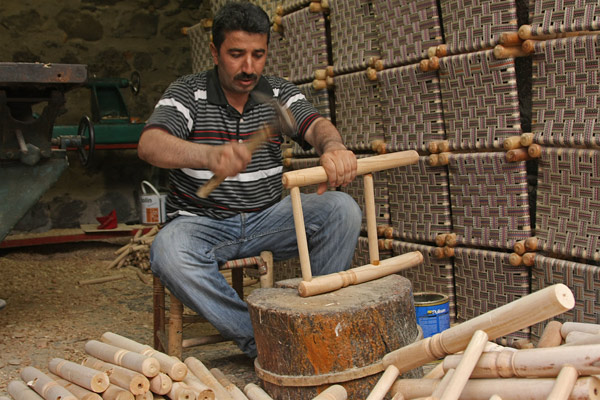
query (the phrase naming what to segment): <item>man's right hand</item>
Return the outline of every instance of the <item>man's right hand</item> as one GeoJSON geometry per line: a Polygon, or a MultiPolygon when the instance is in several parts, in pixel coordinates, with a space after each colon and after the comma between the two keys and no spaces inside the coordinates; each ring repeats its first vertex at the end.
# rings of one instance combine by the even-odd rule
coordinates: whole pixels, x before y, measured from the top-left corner
{"type": "Polygon", "coordinates": [[[247,166],[251,161],[252,155],[247,146],[240,143],[235,142],[222,145],[213,146],[208,153],[207,167],[217,176],[232,177],[245,170],[247,166]]]}

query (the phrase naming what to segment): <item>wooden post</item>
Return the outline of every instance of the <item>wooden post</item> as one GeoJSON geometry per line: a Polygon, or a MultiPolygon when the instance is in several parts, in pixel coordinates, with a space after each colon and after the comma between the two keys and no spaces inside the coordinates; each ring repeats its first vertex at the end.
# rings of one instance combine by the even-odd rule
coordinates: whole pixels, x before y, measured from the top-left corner
{"type": "Polygon", "coordinates": [[[161,395],[166,395],[171,389],[173,382],[173,380],[166,374],[162,372],[150,379],[150,391],[156,394],[161,395]]]}
{"type": "Polygon", "coordinates": [[[85,366],[96,370],[105,372],[108,376],[110,383],[129,391],[135,395],[140,395],[150,390],[150,382],[147,377],[140,373],[135,371],[102,361],[93,357],[88,357],[81,362],[85,366]]]}
{"type": "Polygon", "coordinates": [[[384,366],[395,365],[401,373],[456,352],[463,350],[476,330],[482,330],[488,334],[490,341],[500,336],[508,334],[545,320],[549,319],[574,307],[575,301],[573,294],[565,284],[556,284],[533,293],[439,333],[387,354],[383,359],[384,366]]]}
{"type": "Polygon", "coordinates": [[[192,373],[188,373],[183,381],[189,387],[194,390],[197,396],[198,400],[215,400],[215,393],[213,389],[206,385],[197,377],[192,373]]]}
{"type": "Polygon", "coordinates": [[[567,364],[563,366],[550,393],[547,398],[547,400],[565,400],[569,399],[571,393],[576,382],[578,378],[578,371],[572,366],[567,364]]]}
{"type": "Polygon", "coordinates": [[[561,333],[561,329],[563,324],[558,321],[554,320],[547,323],[539,340],[537,346],[538,348],[553,347],[559,346],[562,342],[563,339],[561,333]]]}
{"type": "Polygon", "coordinates": [[[216,398],[220,400],[233,400],[230,394],[225,389],[204,365],[201,361],[194,357],[188,357],[184,361],[190,371],[204,384],[211,388],[215,393],[216,398]]]}
{"type": "Polygon", "coordinates": [[[167,395],[171,400],[196,400],[196,393],[191,389],[183,382],[176,382],[172,385],[171,389],[167,395]]]}
{"type": "Polygon", "coordinates": [[[158,351],[147,345],[141,344],[123,336],[110,332],[106,332],[101,336],[101,341],[121,348],[139,353],[149,357],[152,357],[159,361],[160,365],[160,370],[168,375],[175,381],[182,381],[187,373],[187,367],[183,362],[164,353],[158,351]]]}
{"type": "Polygon", "coordinates": [[[136,400],[133,394],[127,390],[124,389],[113,384],[110,384],[108,388],[102,395],[103,400],[136,400]]]}
{"type": "Polygon", "coordinates": [[[183,325],[183,305],[171,292],[169,297],[170,301],[170,308],[168,324],[168,334],[167,353],[170,355],[181,359],[182,355],[183,325]]]}
{"type": "Polygon", "coordinates": [[[100,393],[106,390],[109,384],[109,378],[106,373],[97,370],[86,366],[77,364],[73,362],[59,358],[54,358],[50,360],[48,367],[49,371],[65,379],[93,392],[100,393]]]}
{"type": "Polygon", "coordinates": [[[488,335],[483,331],[477,330],[472,337],[467,347],[461,360],[455,370],[455,371],[441,397],[440,400],[458,400],[480,356],[488,340],[488,335]]]}
{"type": "Polygon", "coordinates": [[[209,370],[217,380],[229,393],[234,400],[248,400],[247,396],[235,385],[225,376],[225,374],[217,368],[213,368],[209,370]]]}
{"type": "Polygon", "coordinates": [[[244,392],[250,400],[273,400],[262,388],[257,385],[253,383],[248,383],[244,388],[244,392]]]}
{"type": "Polygon", "coordinates": [[[393,365],[389,365],[386,369],[378,381],[369,395],[366,400],[383,400],[385,396],[392,386],[400,374],[399,370],[393,365]]]}
{"type": "Polygon", "coordinates": [[[347,400],[347,392],[345,388],[338,384],[336,384],[329,387],[322,392],[320,394],[313,398],[313,400],[347,400]]]}
{"type": "Polygon", "coordinates": [[[379,265],[379,254],[377,242],[377,231],[375,209],[374,184],[372,174],[366,174],[363,176],[364,182],[365,212],[367,223],[367,228],[368,244],[370,259],[370,263],[374,265],[379,265]]]}
{"type": "Polygon", "coordinates": [[[36,368],[29,366],[23,369],[20,374],[21,378],[26,382],[29,382],[29,386],[37,393],[46,400],[78,400],[73,394],[36,368]]]}
{"type": "Polygon", "coordinates": [[[42,400],[43,398],[33,390],[26,385],[23,381],[19,380],[14,380],[8,383],[7,390],[10,395],[11,395],[14,400],[42,400]]]}
{"type": "MultiPolygon", "coordinates": [[[[471,375],[472,378],[529,378],[533,377],[548,378],[553,378],[558,375],[562,366],[568,364],[574,366],[582,376],[587,375],[600,375],[600,367],[589,360],[600,359],[600,346],[594,345],[581,345],[579,346],[562,346],[542,348],[534,348],[515,351],[505,350],[498,352],[489,352],[482,354],[471,375]]],[[[443,360],[444,370],[456,368],[463,355],[449,355],[443,360]]]]}
{"type": "Polygon", "coordinates": [[[592,334],[596,334],[600,333],[600,325],[598,324],[587,323],[577,322],[564,322],[561,328],[561,334],[564,339],[569,333],[573,331],[577,331],[592,334]]]}
{"type": "Polygon", "coordinates": [[[74,395],[80,400],[102,400],[102,397],[97,393],[84,388],[78,385],[60,377],[51,373],[46,374],[74,395]]]}
{"type": "Polygon", "coordinates": [[[305,228],[304,219],[301,202],[301,197],[299,187],[292,187],[290,190],[290,194],[296,234],[302,277],[303,281],[312,281],[312,276],[308,247],[305,228]]]}
{"type": "Polygon", "coordinates": [[[441,379],[439,384],[432,393],[431,398],[436,399],[441,399],[442,396],[446,390],[456,371],[455,369],[451,369],[447,371],[445,375],[439,378],[440,379],[441,379]]]}
{"type": "Polygon", "coordinates": [[[307,297],[332,291],[351,285],[362,283],[383,277],[415,266],[423,262],[423,255],[418,251],[414,251],[380,261],[379,265],[368,264],[363,266],[331,274],[315,277],[312,281],[308,282],[304,281],[299,284],[298,289],[300,296],[307,297]]]}
{"type": "Polygon", "coordinates": [[[160,364],[156,359],[137,353],[136,353],[94,340],[89,340],[84,347],[86,352],[91,355],[103,361],[112,363],[141,373],[147,377],[155,377],[160,371],[160,364]]]}

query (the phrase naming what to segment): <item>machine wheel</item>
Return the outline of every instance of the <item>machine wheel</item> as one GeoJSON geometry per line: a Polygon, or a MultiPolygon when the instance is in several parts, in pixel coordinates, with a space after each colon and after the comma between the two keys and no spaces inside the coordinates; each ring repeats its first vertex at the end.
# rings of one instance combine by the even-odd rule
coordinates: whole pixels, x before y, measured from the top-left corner
{"type": "Polygon", "coordinates": [[[77,134],[80,138],[78,149],[78,153],[82,164],[84,167],[88,167],[90,165],[93,158],[95,146],[95,134],[94,127],[92,122],[88,116],[83,116],[80,121],[77,134]]]}
{"type": "Polygon", "coordinates": [[[138,71],[134,71],[131,76],[130,79],[130,86],[131,90],[135,96],[136,95],[140,93],[139,92],[141,87],[141,77],[138,71]]]}

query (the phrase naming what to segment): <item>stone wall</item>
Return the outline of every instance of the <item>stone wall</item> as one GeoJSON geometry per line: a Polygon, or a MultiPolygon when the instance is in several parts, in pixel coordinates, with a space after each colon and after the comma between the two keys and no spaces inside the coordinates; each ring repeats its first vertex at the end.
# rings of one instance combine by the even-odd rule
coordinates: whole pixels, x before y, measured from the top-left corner
{"type": "MultiPolygon", "coordinates": [[[[0,4],[0,62],[30,62],[84,64],[88,66],[88,75],[100,78],[129,78],[134,70],[141,74],[141,91],[136,97],[127,89],[121,90],[131,116],[143,121],[147,119],[164,90],[176,77],[192,72],[189,39],[180,31],[211,15],[207,3],[197,0],[67,0],[56,3],[40,0],[2,0],[0,4]]],[[[141,181],[146,178],[159,186],[165,181],[165,171],[158,170],[139,160],[135,150],[99,150],[91,168],[83,169],[74,151],[69,153],[69,167],[59,180],[17,224],[11,233],[42,232],[52,229],[76,228],[83,224],[96,223],[96,217],[105,215],[115,208],[119,222],[135,223],[139,221],[138,199],[141,181]]],[[[76,125],[81,117],[91,113],[90,90],[82,86],[66,93],[66,111],[55,122],[61,125],[76,125]]]]}

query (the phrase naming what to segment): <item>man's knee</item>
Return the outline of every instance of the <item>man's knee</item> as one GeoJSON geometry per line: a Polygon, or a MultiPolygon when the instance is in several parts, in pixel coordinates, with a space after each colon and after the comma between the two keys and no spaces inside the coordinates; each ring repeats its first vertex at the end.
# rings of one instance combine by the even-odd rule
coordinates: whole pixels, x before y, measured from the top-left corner
{"type": "Polygon", "coordinates": [[[354,231],[359,232],[360,230],[362,219],[362,210],[353,198],[345,192],[330,192],[331,194],[333,207],[332,212],[333,216],[340,224],[344,224],[349,231],[354,231]]]}

